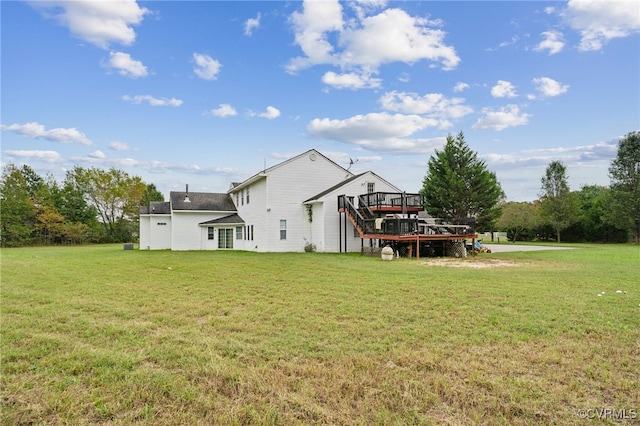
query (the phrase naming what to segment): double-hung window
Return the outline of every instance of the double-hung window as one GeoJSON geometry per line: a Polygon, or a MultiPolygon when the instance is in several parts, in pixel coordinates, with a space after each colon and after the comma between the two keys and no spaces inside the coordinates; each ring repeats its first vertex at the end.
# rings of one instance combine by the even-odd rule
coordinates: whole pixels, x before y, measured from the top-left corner
{"type": "Polygon", "coordinates": [[[286,240],[287,234],[287,221],[285,220],[280,220],[280,240],[286,240]]]}

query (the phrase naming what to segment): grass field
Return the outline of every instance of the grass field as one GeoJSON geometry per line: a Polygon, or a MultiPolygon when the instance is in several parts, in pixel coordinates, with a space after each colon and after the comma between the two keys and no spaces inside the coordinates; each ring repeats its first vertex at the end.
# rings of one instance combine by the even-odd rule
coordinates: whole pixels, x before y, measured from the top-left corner
{"type": "Polygon", "coordinates": [[[282,424],[390,425],[395,424],[582,424],[585,416],[613,424],[638,424],[640,419],[640,247],[629,245],[581,245],[575,250],[484,255],[464,260],[397,259],[391,262],[349,254],[216,252],[123,251],[121,245],[104,246],[6,249],[1,250],[1,396],[1,424],[282,424]]]}

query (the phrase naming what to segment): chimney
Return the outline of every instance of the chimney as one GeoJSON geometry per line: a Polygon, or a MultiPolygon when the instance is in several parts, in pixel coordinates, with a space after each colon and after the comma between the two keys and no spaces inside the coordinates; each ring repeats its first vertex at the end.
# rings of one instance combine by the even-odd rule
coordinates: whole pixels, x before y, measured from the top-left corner
{"type": "Polygon", "coordinates": [[[190,202],[189,195],[189,186],[190,185],[186,184],[186,189],[184,202],[190,202]]]}

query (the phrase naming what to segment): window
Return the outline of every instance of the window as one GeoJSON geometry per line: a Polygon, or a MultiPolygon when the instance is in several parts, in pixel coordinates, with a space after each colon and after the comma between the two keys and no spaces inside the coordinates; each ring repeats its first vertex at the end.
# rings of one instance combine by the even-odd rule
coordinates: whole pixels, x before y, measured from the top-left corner
{"type": "Polygon", "coordinates": [[[158,222],[157,225],[166,225],[166,222],[158,222]]]}
{"type": "Polygon", "coordinates": [[[245,193],[243,189],[241,192],[241,205],[244,205],[244,193],[245,193]]]}
{"type": "Polygon", "coordinates": [[[253,225],[250,225],[250,240],[253,240],[254,238],[254,229],[253,225]]]}
{"type": "Polygon", "coordinates": [[[239,206],[240,204],[240,194],[238,191],[236,194],[236,206],[239,206]]]}
{"type": "Polygon", "coordinates": [[[246,203],[249,204],[250,200],[249,186],[248,188],[247,186],[246,193],[246,203]]]}
{"type": "Polygon", "coordinates": [[[220,228],[218,231],[218,249],[233,249],[233,228],[220,228]]]}
{"type": "Polygon", "coordinates": [[[236,240],[242,240],[243,238],[243,228],[242,226],[238,226],[237,228],[236,226],[236,240]]]}
{"type": "Polygon", "coordinates": [[[370,194],[375,192],[375,183],[373,182],[367,182],[367,193],[369,193],[370,194]]]}
{"type": "Polygon", "coordinates": [[[208,227],[208,240],[214,240],[214,227],[208,227]]]}
{"type": "Polygon", "coordinates": [[[286,240],[287,229],[287,225],[286,220],[280,220],[280,240],[286,240]]]}

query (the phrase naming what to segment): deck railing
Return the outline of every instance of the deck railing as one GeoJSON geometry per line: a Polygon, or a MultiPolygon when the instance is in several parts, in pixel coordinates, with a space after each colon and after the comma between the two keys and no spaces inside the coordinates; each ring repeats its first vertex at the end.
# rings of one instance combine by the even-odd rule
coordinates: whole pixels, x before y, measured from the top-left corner
{"type": "Polygon", "coordinates": [[[404,207],[412,209],[423,209],[423,196],[419,194],[398,193],[378,192],[370,193],[359,196],[359,201],[368,207],[374,207],[378,209],[385,207],[389,207],[400,208],[404,207]]]}
{"type": "Polygon", "coordinates": [[[417,207],[417,202],[422,200],[420,194],[375,193],[358,196],[359,208],[354,205],[355,197],[342,195],[338,197],[338,209],[347,213],[355,224],[359,232],[363,235],[390,235],[401,236],[419,234],[437,234],[470,235],[475,233],[475,219],[452,219],[448,220],[436,218],[400,217],[376,217],[369,207],[373,201],[381,201],[373,206],[393,206],[393,200],[400,199],[402,195],[410,202],[409,207],[417,207]]]}

